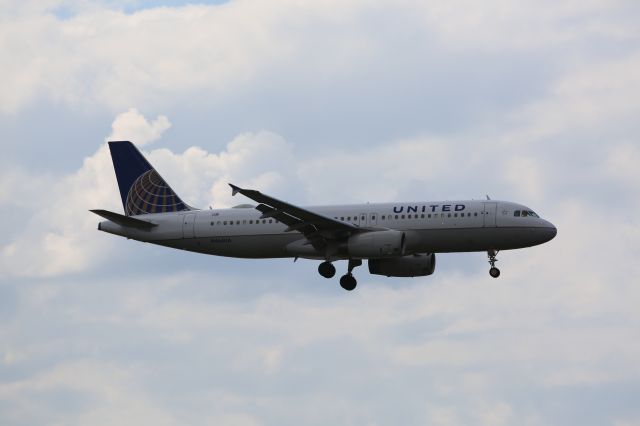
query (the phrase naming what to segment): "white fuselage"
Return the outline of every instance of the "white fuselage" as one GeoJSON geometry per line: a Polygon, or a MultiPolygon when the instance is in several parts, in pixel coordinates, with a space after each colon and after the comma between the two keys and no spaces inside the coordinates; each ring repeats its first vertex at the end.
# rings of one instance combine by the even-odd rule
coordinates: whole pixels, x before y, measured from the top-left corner
{"type": "MultiPolygon", "coordinates": [[[[541,244],[556,236],[556,229],[551,223],[534,215],[514,216],[515,211],[531,211],[527,207],[515,203],[489,200],[485,201],[459,201],[386,203],[306,207],[307,210],[363,228],[374,230],[393,229],[407,233],[406,254],[417,253],[462,252],[515,249],[541,244]]],[[[226,209],[194,210],[172,213],[146,214],[143,219],[158,225],[154,229],[146,230],[124,227],[110,221],[100,222],[99,230],[137,240],[185,250],[215,255],[248,258],[304,257],[322,259],[326,258],[325,254],[316,251],[299,231],[286,231],[287,226],[271,218],[261,218],[261,213],[250,206],[226,209]]],[[[342,250],[330,256],[335,259],[353,257],[342,250]]]]}

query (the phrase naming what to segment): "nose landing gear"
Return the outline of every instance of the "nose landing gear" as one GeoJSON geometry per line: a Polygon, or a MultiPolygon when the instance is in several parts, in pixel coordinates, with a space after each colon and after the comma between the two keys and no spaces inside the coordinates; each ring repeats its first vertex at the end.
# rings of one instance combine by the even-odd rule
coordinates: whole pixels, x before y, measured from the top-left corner
{"type": "Polygon", "coordinates": [[[495,266],[496,261],[497,263],[497,259],[496,257],[498,253],[498,251],[494,250],[490,250],[487,252],[489,260],[489,263],[491,266],[489,273],[491,277],[496,278],[500,277],[500,270],[496,267],[495,266]]]}

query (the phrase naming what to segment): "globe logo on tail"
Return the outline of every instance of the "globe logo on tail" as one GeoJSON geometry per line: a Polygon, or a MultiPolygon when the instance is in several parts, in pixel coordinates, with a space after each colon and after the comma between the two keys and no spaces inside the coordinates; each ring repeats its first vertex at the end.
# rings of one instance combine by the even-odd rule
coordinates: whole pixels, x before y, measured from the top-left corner
{"type": "Polygon", "coordinates": [[[175,212],[189,209],[154,169],[151,169],[140,175],[135,181],[131,187],[127,196],[125,211],[126,215],[131,216],[153,213],[175,212]]]}

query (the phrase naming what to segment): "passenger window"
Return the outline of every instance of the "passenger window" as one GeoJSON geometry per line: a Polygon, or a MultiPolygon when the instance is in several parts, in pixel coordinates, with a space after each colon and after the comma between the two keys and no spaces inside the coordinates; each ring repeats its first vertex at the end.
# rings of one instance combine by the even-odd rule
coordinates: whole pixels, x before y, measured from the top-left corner
{"type": "Polygon", "coordinates": [[[362,221],[366,220],[366,216],[362,216],[361,219],[362,221]]]}
{"type": "Polygon", "coordinates": [[[447,217],[448,215],[449,219],[451,217],[451,213],[448,213],[447,217]]]}
{"type": "Polygon", "coordinates": [[[269,223],[272,223],[272,219],[269,219],[269,223]]]}
{"type": "Polygon", "coordinates": [[[514,211],[514,215],[515,217],[519,217],[521,212],[518,210],[519,211],[514,211]]]}
{"type": "Polygon", "coordinates": [[[454,213],[454,217],[458,217],[458,214],[456,213],[454,213]]]}
{"type": "Polygon", "coordinates": [[[214,222],[213,221],[209,224],[212,226],[214,226],[214,222]]]}
{"type": "Polygon", "coordinates": [[[432,215],[430,214],[428,214],[428,218],[431,218],[432,215]]]}
{"type": "Polygon", "coordinates": [[[223,225],[227,225],[227,222],[225,221],[224,220],[223,225]]]}
{"type": "Polygon", "coordinates": [[[376,216],[374,214],[372,217],[372,220],[376,221],[374,220],[376,220],[376,216]]]}
{"type": "Polygon", "coordinates": [[[405,215],[401,215],[401,219],[405,219],[405,215]]]}
{"type": "Polygon", "coordinates": [[[423,214],[421,214],[421,218],[424,219],[425,217],[425,215],[423,214]]]}
{"type": "Polygon", "coordinates": [[[341,217],[340,220],[343,221],[344,221],[344,217],[341,217]]]}
{"type": "Polygon", "coordinates": [[[349,215],[347,218],[347,221],[350,221],[351,219],[351,218],[349,215]]]}
{"type": "Polygon", "coordinates": [[[217,224],[218,226],[221,225],[221,221],[217,221],[217,224]]]}
{"type": "Polygon", "coordinates": [[[397,215],[395,215],[395,219],[398,219],[399,216],[397,215]]]}
{"type": "Polygon", "coordinates": [[[474,216],[477,217],[478,215],[478,213],[476,212],[474,212],[474,216]]]}
{"type": "Polygon", "coordinates": [[[383,220],[385,220],[385,215],[382,215],[381,218],[383,220]]]}

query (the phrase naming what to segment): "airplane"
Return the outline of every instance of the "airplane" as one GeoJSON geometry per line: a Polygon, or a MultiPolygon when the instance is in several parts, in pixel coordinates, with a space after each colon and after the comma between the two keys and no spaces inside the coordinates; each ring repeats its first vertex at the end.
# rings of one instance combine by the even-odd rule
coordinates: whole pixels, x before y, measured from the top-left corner
{"type": "Polygon", "coordinates": [[[189,206],[179,197],[130,141],[112,141],[108,143],[125,214],[100,209],[89,210],[107,220],[98,223],[98,230],[135,240],[198,253],[239,258],[301,258],[321,261],[317,270],[322,277],[331,278],[336,274],[335,261],[347,260],[347,271],[340,279],[341,288],[350,291],[358,286],[352,270],[367,259],[369,273],[390,277],[406,277],[427,276],[435,273],[435,253],[462,252],[487,252],[490,277],[500,277],[500,271],[496,266],[498,251],[530,247],[548,242],[557,235],[556,227],[526,206],[508,201],[486,200],[434,201],[391,203],[375,203],[300,207],[251,189],[247,189],[231,184],[232,195],[241,194],[257,204],[240,204],[232,208],[218,209],[199,209],[189,206]]]}

